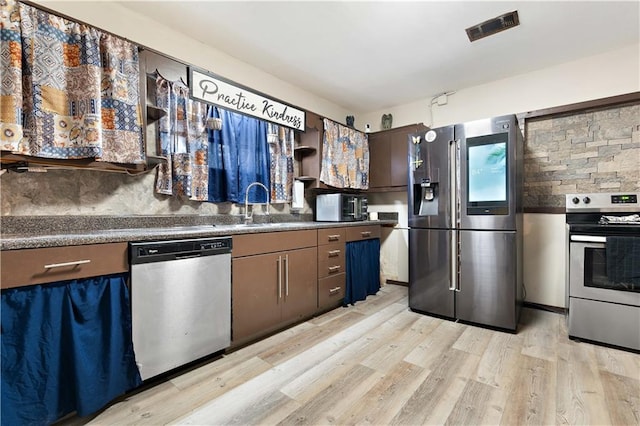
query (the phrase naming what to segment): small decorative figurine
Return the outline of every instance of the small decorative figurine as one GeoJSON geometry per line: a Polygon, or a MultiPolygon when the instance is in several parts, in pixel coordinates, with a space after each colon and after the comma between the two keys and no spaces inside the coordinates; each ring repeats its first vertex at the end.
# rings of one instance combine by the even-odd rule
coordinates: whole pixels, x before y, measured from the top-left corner
{"type": "Polygon", "coordinates": [[[348,115],[350,116],[346,116],[346,122],[347,126],[352,128],[354,127],[355,117],[352,115],[348,115]]]}
{"type": "Polygon", "coordinates": [[[392,125],[392,114],[383,114],[382,117],[381,124],[381,128],[385,130],[390,129],[391,129],[392,125]]]}

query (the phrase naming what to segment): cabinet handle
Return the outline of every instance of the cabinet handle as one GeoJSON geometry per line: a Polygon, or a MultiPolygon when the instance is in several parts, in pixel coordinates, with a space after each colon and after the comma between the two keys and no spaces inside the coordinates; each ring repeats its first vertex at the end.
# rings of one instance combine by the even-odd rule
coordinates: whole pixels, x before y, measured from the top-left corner
{"type": "Polygon", "coordinates": [[[340,235],[339,234],[337,235],[329,235],[328,237],[328,241],[338,241],[340,239],[340,235]]]}
{"type": "Polygon", "coordinates": [[[83,264],[87,264],[91,262],[91,260],[87,259],[86,260],[70,261],[72,262],[57,263],[45,265],[44,266],[45,269],[50,269],[64,267],[71,266],[75,266],[83,264]]]}
{"type": "Polygon", "coordinates": [[[278,298],[281,299],[282,297],[282,258],[283,257],[279,256],[277,261],[278,269],[278,298]]]}
{"type": "Polygon", "coordinates": [[[339,285],[338,287],[337,287],[330,289],[329,290],[330,295],[332,295],[338,292],[341,288],[339,285]]]}
{"type": "Polygon", "coordinates": [[[328,257],[336,257],[340,255],[341,250],[332,250],[328,251],[328,257]]]}
{"type": "Polygon", "coordinates": [[[288,269],[289,264],[288,259],[288,255],[285,255],[285,260],[286,264],[285,271],[285,296],[288,297],[289,293],[289,267],[288,269]]]}
{"type": "Polygon", "coordinates": [[[328,267],[329,272],[331,273],[339,271],[341,268],[341,266],[339,265],[335,266],[328,267]]]}
{"type": "Polygon", "coordinates": [[[364,231],[360,233],[363,238],[369,237],[371,236],[371,232],[369,231],[364,231]]]}

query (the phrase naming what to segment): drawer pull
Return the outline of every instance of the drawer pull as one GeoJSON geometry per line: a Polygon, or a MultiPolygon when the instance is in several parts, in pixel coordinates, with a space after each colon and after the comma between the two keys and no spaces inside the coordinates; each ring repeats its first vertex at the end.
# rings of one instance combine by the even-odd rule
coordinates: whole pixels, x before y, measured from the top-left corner
{"type": "Polygon", "coordinates": [[[339,265],[335,266],[332,266],[328,267],[328,269],[330,273],[339,271],[341,268],[341,266],[339,265]]]}
{"type": "Polygon", "coordinates": [[[75,266],[83,264],[87,264],[91,262],[91,260],[87,259],[86,260],[70,261],[72,262],[57,263],[45,265],[44,266],[45,269],[50,269],[64,267],[71,266],[75,266]]]}
{"type": "Polygon", "coordinates": [[[363,238],[369,237],[371,236],[371,232],[369,231],[364,231],[360,233],[363,238]]]}
{"type": "Polygon", "coordinates": [[[332,250],[328,251],[328,257],[336,257],[340,255],[341,250],[332,250]]]}
{"type": "Polygon", "coordinates": [[[331,289],[329,289],[330,296],[331,295],[332,295],[340,291],[341,287],[339,286],[331,289]]]}
{"type": "Polygon", "coordinates": [[[328,241],[338,241],[340,239],[340,235],[339,234],[337,235],[328,235],[328,241]]]}

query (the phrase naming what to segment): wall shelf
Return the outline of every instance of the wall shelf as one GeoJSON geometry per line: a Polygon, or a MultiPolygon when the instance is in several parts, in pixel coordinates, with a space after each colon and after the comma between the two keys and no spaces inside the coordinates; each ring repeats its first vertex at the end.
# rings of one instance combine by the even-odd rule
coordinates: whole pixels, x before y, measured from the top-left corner
{"type": "Polygon", "coordinates": [[[304,182],[311,182],[316,181],[316,178],[312,176],[299,176],[294,178],[296,180],[304,182]]]}

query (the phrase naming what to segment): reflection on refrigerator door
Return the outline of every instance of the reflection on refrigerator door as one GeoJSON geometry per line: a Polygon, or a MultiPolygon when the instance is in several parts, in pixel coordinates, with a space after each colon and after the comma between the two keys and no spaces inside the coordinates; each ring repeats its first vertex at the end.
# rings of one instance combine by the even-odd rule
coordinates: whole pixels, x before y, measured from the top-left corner
{"type": "Polygon", "coordinates": [[[496,327],[514,330],[516,322],[516,307],[514,303],[516,287],[512,284],[516,281],[516,264],[512,260],[511,253],[515,253],[516,243],[515,232],[507,231],[460,231],[460,291],[456,293],[456,310],[458,318],[465,321],[496,327]]]}
{"type": "Polygon", "coordinates": [[[412,284],[409,288],[409,307],[416,311],[447,317],[454,318],[454,293],[450,291],[451,281],[451,239],[452,230],[428,229],[410,229],[409,234],[410,253],[409,270],[410,281],[412,284]]]}

